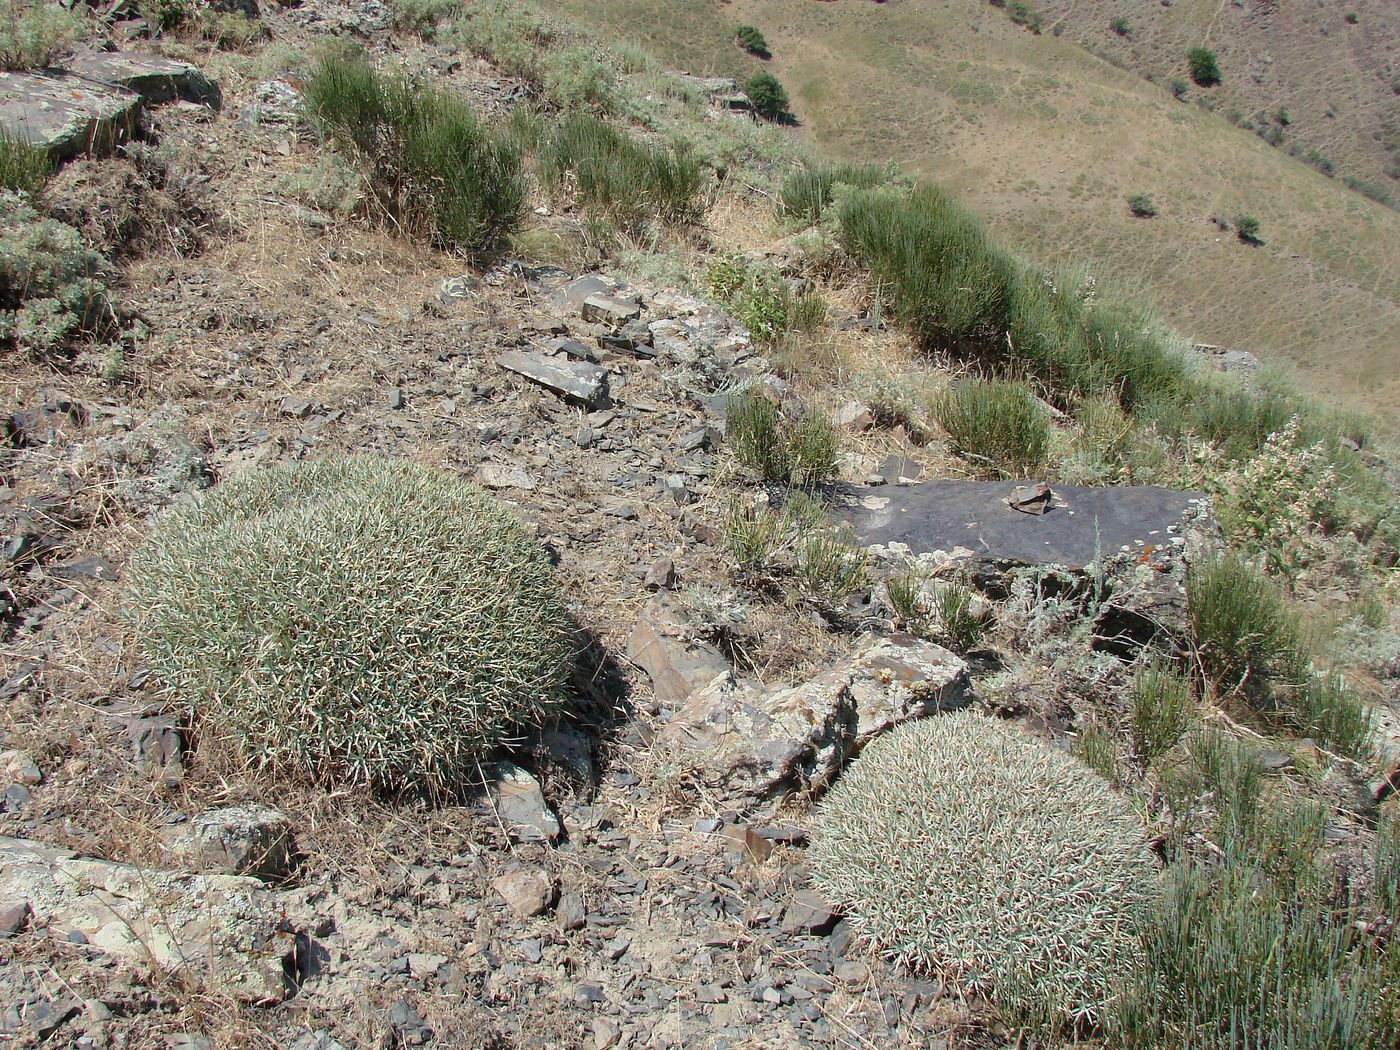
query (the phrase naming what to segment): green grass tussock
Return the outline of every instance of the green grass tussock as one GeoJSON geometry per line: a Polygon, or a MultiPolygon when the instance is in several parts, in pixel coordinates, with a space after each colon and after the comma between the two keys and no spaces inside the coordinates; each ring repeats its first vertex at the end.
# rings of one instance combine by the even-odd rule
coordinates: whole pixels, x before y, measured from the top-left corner
{"type": "Polygon", "coordinates": [[[449,474],[400,461],[353,456],[268,470],[227,482],[160,518],[131,564],[127,602],[147,664],[189,713],[202,738],[226,738],[246,763],[322,783],[360,785],[383,789],[451,789],[507,734],[546,718],[560,703],[573,649],[568,617],[543,548],[492,498],[449,474]]]}
{"type": "Polygon", "coordinates": [[[672,226],[697,223],[704,213],[707,172],[698,158],[684,148],[671,149],[642,142],[593,115],[574,113],[566,115],[541,147],[538,160],[541,180],[552,193],[574,192],[585,207],[608,217],[624,232],[642,234],[656,221],[672,226]]]}
{"type": "Polygon", "coordinates": [[[791,418],[761,394],[749,392],[730,400],[726,420],[726,438],[740,464],[756,471],[765,482],[806,487],[829,480],[836,475],[840,448],[839,439],[829,420],[817,412],[806,410],[791,418]]]}
{"type": "Polygon", "coordinates": [[[320,61],[306,85],[307,110],[328,140],[354,160],[365,176],[381,217],[390,225],[440,246],[478,257],[490,251],[518,226],[526,195],[520,152],[507,137],[485,127],[462,98],[413,81],[380,74],[360,55],[334,55],[320,61]]]}
{"type": "Polygon", "coordinates": [[[53,166],[45,151],[28,143],[5,129],[0,128],[0,189],[34,195],[44,187],[53,170],[53,166]]]}
{"type": "Polygon", "coordinates": [[[1311,736],[1324,746],[1354,757],[1365,757],[1371,742],[1371,717],[1361,697],[1339,676],[1317,668],[1300,619],[1278,586],[1248,562],[1228,554],[1192,568],[1187,577],[1187,600],[1195,646],[1195,663],[1207,682],[1222,698],[1241,697],[1275,724],[1298,735],[1311,736]]]}
{"type": "MultiPolygon", "coordinates": [[[[1172,862],[1161,906],[1143,937],[1145,967],[1131,978],[1105,1026],[1109,1044],[1137,1050],[1184,1045],[1209,1050],[1263,1047],[1297,1050],[1392,1047],[1396,1036],[1394,998],[1400,963],[1393,947],[1368,932],[1369,922],[1384,905],[1384,888],[1378,886],[1371,899],[1337,890],[1332,874],[1319,859],[1325,815],[1317,805],[1270,790],[1257,754],[1219,734],[1199,733],[1189,746],[1187,759],[1165,786],[1175,828],[1172,862]],[[1184,847],[1201,837],[1214,847],[1195,854],[1184,847]]],[[[1377,870],[1390,863],[1384,829],[1376,848],[1377,870]]]]}
{"type": "Polygon", "coordinates": [[[806,225],[814,225],[820,222],[826,210],[834,201],[838,187],[850,186],[862,189],[872,189],[893,181],[894,175],[887,166],[842,164],[815,164],[803,166],[791,172],[784,180],[780,188],[777,210],[781,218],[799,221],[806,225]]]}
{"type": "Polygon", "coordinates": [[[1144,845],[1145,831],[1128,802],[1077,762],[1005,722],[968,712],[910,721],[875,739],[853,762],[820,806],[809,856],[815,887],[846,912],[879,950],[895,960],[990,994],[996,1003],[1019,1021],[1051,1029],[1100,1018],[1110,1008],[1119,984],[1144,964],[1138,939],[1155,894],[1153,863],[1144,845]]]}
{"type": "Polygon", "coordinates": [[[1050,446],[1050,420],[1044,408],[1026,383],[1004,380],[971,379],[956,383],[933,398],[932,414],[947,434],[954,450],[977,467],[980,473],[1003,477],[1026,478],[1039,473],[1046,463],[1050,446]]]}

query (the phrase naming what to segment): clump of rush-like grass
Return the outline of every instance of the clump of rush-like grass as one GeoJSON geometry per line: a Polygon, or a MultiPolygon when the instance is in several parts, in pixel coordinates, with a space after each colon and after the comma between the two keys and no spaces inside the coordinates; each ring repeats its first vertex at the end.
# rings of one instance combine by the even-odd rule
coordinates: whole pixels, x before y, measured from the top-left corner
{"type": "MultiPolygon", "coordinates": [[[[1267,1047],[1283,1050],[1380,1050],[1394,1046],[1397,1035],[1393,987],[1400,971],[1393,947],[1370,932],[1370,902],[1356,896],[1339,898],[1322,855],[1324,819],[1320,807],[1270,787],[1257,756],[1245,746],[1215,733],[1201,732],[1189,744],[1187,757],[1164,787],[1174,830],[1167,840],[1171,863],[1161,904],[1143,933],[1143,966],[1125,984],[1104,1028],[1110,1045],[1140,1050],[1183,1045],[1209,1050],[1267,1047]],[[1191,848],[1202,840],[1211,844],[1205,851],[1191,848]]],[[[1389,864],[1384,833],[1376,847],[1376,865],[1389,864]]]]}
{"type": "Polygon", "coordinates": [[[53,166],[46,152],[5,129],[0,128],[0,189],[25,193],[32,197],[44,187],[53,170],[53,166]]]}
{"type": "Polygon", "coordinates": [[[352,158],[362,172],[377,205],[377,214],[392,226],[440,246],[478,256],[489,252],[517,227],[526,200],[520,151],[508,138],[484,127],[463,98],[411,80],[378,73],[361,54],[335,54],[322,59],[305,85],[308,111],[329,142],[352,158]]]}
{"type": "Polygon", "coordinates": [[[839,437],[828,419],[817,412],[806,409],[791,417],[760,393],[747,392],[730,400],[726,420],[726,437],[739,463],[757,472],[763,481],[804,487],[830,480],[837,472],[839,456],[839,437]]]}
{"type": "Polygon", "coordinates": [[[824,212],[833,203],[838,186],[851,186],[863,189],[871,189],[891,181],[892,175],[888,167],[872,165],[829,164],[816,164],[797,168],[785,178],[780,188],[777,206],[778,216],[811,225],[820,222],[824,212]]]}
{"type": "Polygon", "coordinates": [[[603,214],[625,232],[636,235],[645,232],[652,224],[681,225],[697,223],[704,211],[707,176],[702,162],[689,151],[645,143],[589,113],[571,113],[564,117],[543,144],[538,157],[541,180],[552,193],[574,195],[587,209],[603,214]]]}
{"type": "Polygon", "coordinates": [[[1049,453],[1051,429],[1049,418],[1043,406],[1025,383],[1005,380],[969,379],[957,383],[934,397],[931,413],[946,432],[955,451],[984,475],[1017,478],[1030,477],[1043,469],[1049,453]]]}
{"type": "Polygon", "coordinates": [[[1194,661],[1204,681],[1222,698],[1241,698],[1273,723],[1347,755],[1362,757],[1368,752],[1371,734],[1371,717],[1363,700],[1343,678],[1316,665],[1299,616],[1278,586],[1251,564],[1229,554],[1193,567],[1187,577],[1187,599],[1194,643],[1194,661]]]}

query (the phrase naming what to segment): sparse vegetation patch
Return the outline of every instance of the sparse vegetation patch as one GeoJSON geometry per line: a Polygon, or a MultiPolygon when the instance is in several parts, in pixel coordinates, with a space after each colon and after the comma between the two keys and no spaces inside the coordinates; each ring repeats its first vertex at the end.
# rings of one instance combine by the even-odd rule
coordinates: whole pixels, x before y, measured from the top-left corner
{"type": "Polygon", "coordinates": [[[509,140],[485,127],[462,98],[415,82],[379,74],[361,55],[327,57],[317,66],[307,85],[307,108],[328,140],[352,158],[363,172],[377,205],[377,215],[389,225],[442,246],[479,256],[491,250],[518,225],[526,197],[519,152],[509,140]]]}

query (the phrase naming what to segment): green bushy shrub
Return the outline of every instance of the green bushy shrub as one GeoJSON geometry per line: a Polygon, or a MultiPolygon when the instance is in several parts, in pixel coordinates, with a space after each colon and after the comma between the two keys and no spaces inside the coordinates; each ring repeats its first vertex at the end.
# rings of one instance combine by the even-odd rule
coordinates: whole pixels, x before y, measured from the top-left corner
{"type": "Polygon", "coordinates": [[[107,293],[107,284],[116,277],[114,267],[104,256],[88,247],[77,229],[39,214],[27,199],[9,191],[0,191],[0,345],[39,356],[71,350],[76,342],[96,336],[113,317],[113,308],[107,293]]]}
{"type": "Polygon", "coordinates": [[[764,481],[805,487],[831,479],[837,472],[840,440],[830,422],[818,413],[806,410],[793,419],[785,415],[780,408],[760,394],[749,392],[730,400],[726,421],[726,437],[740,463],[758,472],[764,481]]]}
{"type": "Polygon", "coordinates": [[[559,703],[572,654],[568,619],[543,548],[495,500],[454,476],[401,461],[353,456],[273,469],[221,483],[197,501],[166,513],[130,564],[128,605],[148,665],[188,710],[202,736],[228,739],[247,763],[326,783],[437,790],[451,787],[508,733],[546,717],[559,703]]]}
{"type": "Polygon", "coordinates": [[[463,0],[393,0],[391,7],[391,23],[397,31],[414,33],[427,42],[433,40],[440,24],[460,14],[463,7],[463,0]]]}
{"type": "Polygon", "coordinates": [[[1248,243],[1258,243],[1261,224],[1257,217],[1247,214],[1239,214],[1234,219],[1234,225],[1239,239],[1248,243]]]}
{"type": "Polygon", "coordinates": [[[479,256],[489,251],[518,226],[526,195],[519,150],[506,138],[483,127],[463,98],[408,80],[380,75],[362,55],[337,55],[321,60],[306,84],[307,111],[331,143],[348,154],[363,171],[383,218],[391,225],[440,246],[479,256]]]}
{"type": "Polygon", "coordinates": [[[0,0],[0,69],[21,70],[47,67],[76,44],[82,36],[83,26],[78,16],[66,8],[43,0],[0,0]]]}
{"type": "Polygon", "coordinates": [[[1043,20],[1041,13],[1022,0],[1011,0],[1007,7],[1008,15],[1011,21],[1015,24],[1029,29],[1034,33],[1039,34],[1042,28],[1043,20]]]}
{"type": "Polygon", "coordinates": [[[1219,83],[1222,78],[1215,53],[1209,49],[1202,47],[1194,47],[1188,52],[1187,59],[1191,79],[1197,84],[1203,86],[1212,86],[1219,83]]]}
{"type": "Polygon", "coordinates": [[[556,193],[573,191],[588,209],[606,215],[627,233],[640,234],[653,222],[675,225],[694,224],[702,217],[705,205],[706,172],[699,159],[688,151],[644,143],[591,114],[573,113],[564,117],[544,144],[539,155],[540,176],[547,188],[556,193]]]}
{"type": "Polygon", "coordinates": [[[761,31],[752,25],[740,25],[736,30],[735,37],[740,46],[747,52],[758,57],[766,59],[771,57],[771,51],[761,31]]]}
{"type": "Polygon", "coordinates": [[[1301,644],[1297,620],[1278,588],[1249,563],[1226,554],[1191,569],[1187,582],[1188,609],[1200,667],[1217,687],[1232,691],[1248,685],[1262,684],[1272,677],[1296,677],[1301,644]]]}
{"type": "Polygon", "coordinates": [[[875,739],[845,771],[819,809],[809,856],[815,887],[848,914],[881,952],[916,969],[954,978],[963,986],[988,992],[1012,1016],[1050,1026],[1099,1017],[1109,1007],[1121,982],[1143,963],[1138,936],[1154,894],[1154,870],[1144,845],[1145,831],[1128,802],[1074,760],[1004,722],[969,712],[910,721],[875,739]]]}
{"type": "Polygon", "coordinates": [[[776,77],[764,71],[744,81],[743,90],[754,110],[760,116],[769,120],[778,120],[787,113],[790,100],[788,94],[776,77]]]}
{"type": "Polygon", "coordinates": [[[1026,385],[1015,381],[973,379],[956,383],[934,399],[932,409],[934,417],[946,432],[955,451],[978,467],[981,472],[1004,477],[1027,477],[1038,473],[1045,466],[1050,444],[1050,424],[1047,412],[1026,385]]]}
{"type": "Polygon", "coordinates": [[[781,217],[799,220],[810,226],[818,223],[826,209],[833,201],[836,188],[844,184],[868,190],[883,185],[891,180],[891,172],[885,166],[840,164],[820,164],[796,169],[785,178],[779,191],[778,212],[781,217]]]}
{"type": "Polygon", "coordinates": [[[1129,210],[1135,217],[1144,218],[1151,218],[1157,216],[1157,209],[1151,197],[1145,194],[1137,194],[1127,198],[1129,210]]]}
{"type": "Polygon", "coordinates": [[[26,193],[32,196],[42,189],[52,172],[53,166],[45,151],[12,134],[7,130],[0,127],[0,190],[26,193]]]}

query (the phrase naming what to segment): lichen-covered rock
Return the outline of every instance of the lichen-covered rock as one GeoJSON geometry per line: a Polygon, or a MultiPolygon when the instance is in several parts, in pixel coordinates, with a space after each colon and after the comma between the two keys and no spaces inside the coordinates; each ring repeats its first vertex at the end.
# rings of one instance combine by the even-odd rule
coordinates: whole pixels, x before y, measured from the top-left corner
{"type": "Polygon", "coordinates": [[[658,745],[670,750],[710,790],[741,809],[792,792],[820,793],[832,782],[850,756],[875,736],[904,721],[965,705],[968,701],[968,669],[961,659],[942,647],[907,636],[891,638],[866,637],[853,656],[801,685],[771,690],[726,673],[693,692],[658,736],[658,745]]]}
{"type": "Polygon", "coordinates": [[[163,830],[162,839],[173,861],[180,867],[198,871],[244,875],[270,880],[278,879],[288,874],[295,852],[290,820],[280,811],[265,806],[249,805],[222,808],[201,813],[188,822],[163,830]]]}
{"type": "Polygon", "coordinates": [[[280,915],[258,881],[230,875],[205,875],[143,869],[107,861],[82,858],[71,852],[26,840],[0,837],[0,900],[27,905],[31,923],[64,934],[80,933],[88,945],[138,965],[147,964],[213,992],[256,1003],[279,1002],[285,995],[284,961],[294,946],[292,934],[282,931],[280,915]]]}

